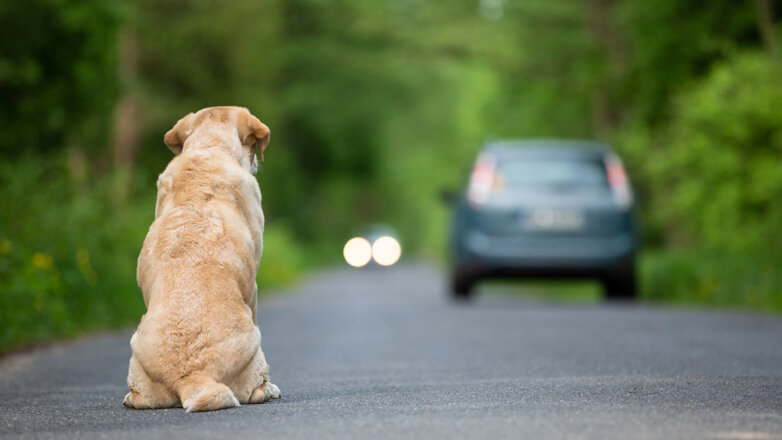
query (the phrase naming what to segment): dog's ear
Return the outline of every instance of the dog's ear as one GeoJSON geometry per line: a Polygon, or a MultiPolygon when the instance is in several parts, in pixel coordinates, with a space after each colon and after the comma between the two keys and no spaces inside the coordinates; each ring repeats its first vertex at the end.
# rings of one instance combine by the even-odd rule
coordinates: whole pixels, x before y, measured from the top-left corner
{"type": "Polygon", "coordinates": [[[248,112],[241,112],[238,122],[239,126],[238,128],[241,142],[243,146],[248,147],[252,153],[253,145],[257,145],[258,150],[257,152],[261,161],[265,160],[263,154],[269,143],[270,139],[270,129],[257,118],[248,112]]]}
{"type": "Polygon", "coordinates": [[[164,136],[164,142],[171,150],[175,155],[179,155],[182,151],[184,143],[188,136],[190,135],[193,121],[194,113],[190,113],[179,120],[172,129],[167,132],[164,136]]]}

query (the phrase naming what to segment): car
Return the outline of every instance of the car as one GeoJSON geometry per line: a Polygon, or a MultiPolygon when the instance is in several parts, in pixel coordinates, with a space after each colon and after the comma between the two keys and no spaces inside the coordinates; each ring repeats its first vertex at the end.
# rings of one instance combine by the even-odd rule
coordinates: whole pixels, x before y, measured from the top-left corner
{"type": "Polygon", "coordinates": [[[606,297],[610,299],[633,299],[636,295],[636,257],[638,246],[634,197],[629,180],[619,156],[606,144],[592,141],[550,140],[506,140],[485,143],[478,155],[462,194],[451,194],[450,199],[453,211],[450,241],[451,253],[450,285],[453,298],[468,299],[479,281],[495,278],[568,278],[597,279],[602,283],[606,297]]]}

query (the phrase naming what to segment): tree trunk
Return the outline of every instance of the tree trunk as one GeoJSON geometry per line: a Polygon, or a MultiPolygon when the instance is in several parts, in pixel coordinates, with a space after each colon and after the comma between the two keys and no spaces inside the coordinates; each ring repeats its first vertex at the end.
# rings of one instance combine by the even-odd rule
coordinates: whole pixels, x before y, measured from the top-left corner
{"type": "Polygon", "coordinates": [[[132,170],[138,145],[139,131],[139,109],[138,98],[134,90],[138,71],[138,42],[135,30],[126,28],[119,37],[119,75],[122,88],[122,93],[116,104],[114,112],[114,132],[113,141],[115,166],[129,174],[132,170]]]}
{"type": "Polygon", "coordinates": [[[593,125],[597,133],[604,135],[619,125],[623,116],[623,109],[619,108],[614,98],[617,91],[615,86],[620,84],[625,73],[627,64],[627,43],[615,26],[613,20],[613,11],[617,0],[581,0],[585,15],[587,28],[594,38],[598,46],[605,53],[608,75],[596,87],[593,91],[592,98],[593,125]]]}
{"type": "Polygon", "coordinates": [[[771,0],[756,0],[756,13],[758,29],[764,46],[766,50],[772,57],[776,57],[778,53],[777,41],[774,28],[774,17],[773,6],[771,0]]]}

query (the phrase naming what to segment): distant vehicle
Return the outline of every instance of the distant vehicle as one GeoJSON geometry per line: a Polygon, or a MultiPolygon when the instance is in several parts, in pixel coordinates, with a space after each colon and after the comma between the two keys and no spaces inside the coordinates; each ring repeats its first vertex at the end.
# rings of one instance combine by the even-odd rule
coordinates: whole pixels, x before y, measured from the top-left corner
{"type": "Polygon", "coordinates": [[[401,256],[402,251],[398,236],[395,230],[388,225],[384,224],[374,224],[366,227],[363,233],[348,240],[343,249],[343,255],[346,261],[349,265],[357,268],[367,266],[391,266],[398,262],[401,256]]]}
{"type": "Polygon", "coordinates": [[[595,142],[548,140],[518,140],[487,143],[477,157],[465,191],[459,195],[445,195],[454,204],[450,243],[452,252],[451,283],[452,296],[465,299],[473,293],[476,282],[490,278],[593,278],[601,281],[607,298],[634,298],[636,294],[636,264],[637,236],[634,218],[634,202],[629,180],[619,157],[605,144],[595,142]]]}

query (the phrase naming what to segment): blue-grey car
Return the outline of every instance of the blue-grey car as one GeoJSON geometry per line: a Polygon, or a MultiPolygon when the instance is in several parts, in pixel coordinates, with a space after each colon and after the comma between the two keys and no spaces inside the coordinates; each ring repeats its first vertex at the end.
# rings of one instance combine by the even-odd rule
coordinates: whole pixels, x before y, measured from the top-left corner
{"type": "Polygon", "coordinates": [[[638,243],[635,222],[633,193],[620,158],[607,145],[595,142],[551,140],[487,142],[479,153],[464,191],[453,200],[453,221],[451,231],[451,293],[458,298],[470,297],[479,281],[491,278],[592,278],[602,281],[607,298],[632,298],[636,296],[635,260],[638,243]]]}

